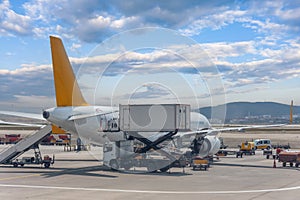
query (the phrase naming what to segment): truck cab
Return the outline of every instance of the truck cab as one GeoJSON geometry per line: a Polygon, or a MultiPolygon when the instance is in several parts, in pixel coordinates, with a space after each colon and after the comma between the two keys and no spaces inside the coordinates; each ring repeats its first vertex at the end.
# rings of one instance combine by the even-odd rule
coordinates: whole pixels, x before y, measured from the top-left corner
{"type": "Polygon", "coordinates": [[[270,139],[256,139],[255,141],[254,139],[255,149],[260,149],[265,150],[263,149],[268,149],[268,150],[272,148],[270,139]]]}

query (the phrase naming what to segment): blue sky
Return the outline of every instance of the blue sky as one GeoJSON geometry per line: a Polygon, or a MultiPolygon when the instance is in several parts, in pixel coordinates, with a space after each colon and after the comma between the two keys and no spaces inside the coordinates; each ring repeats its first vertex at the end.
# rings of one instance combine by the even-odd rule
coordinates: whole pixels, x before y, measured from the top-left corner
{"type": "Polygon", "coordinates": [[[226,0],[194,1],[175,0],[171,1],[142,1],[138,0],[124,1],[119,0],[103,1],[89,0],[91,1],[75,0],[71,2],[64,0],[50,0],[12,1],[5,0],[0,2],[0,93],[0,109],[13,110],[31,110],[37,112],[42,109],[55,105],[49,41],[49,35],[55,35],[62,38],[86,99],[91,103],[108,105],[129,102],[169,103],[174,102],[188,103],[195,107],[213,105],[237,101],[270,101],[288,104],[293,99],[295,105],[300,105],[300,1],[255,1],[230,1],[226,0]]]}

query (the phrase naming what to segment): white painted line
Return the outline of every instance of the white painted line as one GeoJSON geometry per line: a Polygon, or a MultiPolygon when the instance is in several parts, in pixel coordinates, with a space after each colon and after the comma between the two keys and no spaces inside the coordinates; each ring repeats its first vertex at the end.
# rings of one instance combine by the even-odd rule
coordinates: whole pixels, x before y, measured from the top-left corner
{"type": "Polygon", "coordinates": [[[253,193],[272,192],[287,191],[300,189],[300,186],[291,187],[285,188],[272,189],[252,190],[231,191],[162,191],[156,190],[158,191],[152,190],[136,190],[116,189],[95,188],[70,187],[49,186],[28,185],[18,185],[4,184],[0,184],[0,187],[21,188],[42,189],[47,189],[64,190],[89,191],[110,192],[131,193],[141,193],[162,194],[228,194],[249,193],[253,193]]]}

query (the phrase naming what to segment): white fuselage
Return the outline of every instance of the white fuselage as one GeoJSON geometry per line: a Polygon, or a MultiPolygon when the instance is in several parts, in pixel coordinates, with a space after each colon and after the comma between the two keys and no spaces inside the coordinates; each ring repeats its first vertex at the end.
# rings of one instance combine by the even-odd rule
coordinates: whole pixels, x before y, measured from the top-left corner
{"type": "MultiPolygon", "coordinates": [[[[78,135],[84,142],[91,143],[98,145],[103,145],[104,143],[119,140],[124,137],[124,133],[122,131],[116,132],[104,131],[107,127],[107,122],[110,120],[118,119],[119,115],[118,112],[118,108],[114,107],[98,106],[78,106],[74,107],[57,107],[48,109],[44,111],[43,115],[46,120],[65,130],[69,131],[73,134],[78,135]]],[[[203,145],[201,152],[203,152],[201,156],[209,155],[214,154],[219,150],[220,146],[220,140],[215,136],[206,136],[203,145]]],[[[199,113],[191,112],[191,129],[195,131],[198,130],[211,129],[211,126],[207,118],[199,113]]]]}

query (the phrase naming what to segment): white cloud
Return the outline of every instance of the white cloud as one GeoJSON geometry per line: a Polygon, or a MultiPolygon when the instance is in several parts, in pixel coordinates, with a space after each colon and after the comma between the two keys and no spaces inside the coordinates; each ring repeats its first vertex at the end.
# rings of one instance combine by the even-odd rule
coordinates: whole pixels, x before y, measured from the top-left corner
{"type": "Polygon", "coordinates": [[[139,24],[139,19],[140,21],[139,17],[135,16],[130,16],[132,17],[122,17],[119,19],[114,20],[111,24],[110,26],[115,29],[118,29],[127,28],[133,25],[134,23],[139,24]]]}
{"type": "MultiPolygon", "coordinates": [[[[299,6],[292,7],[293,3],[285,3],[269,1],[237,2],[234,3],[225,1],[205,1],[195,2],[173,1],[172,4],[159,1],[142,2],[138,1],[124,2],[119,0],[115,0],[111,2],[91,0],[88,4],[79,0],[73,0],[71,5],[69,1],[51,0],[33,0],[23,4],[26,15],[19,15],[15,13],[19,19],[17,25],[14,23],[7,24],[5,29],[0,30],[0,33],[5,31],[8,35],[12,29],[20,34],[29,33],[33,30],[36,35],[40,37],[49,33],[62,35],[67,38],[78,38],[83,41],[88,42],[101,41],[107,37],[117,32],[131,28],[137,28],[147,26],[159,26],[169,28],[174,28],[186,35],[197,35],[205,29],[215,30],[220,29],[236,22],[242,23],[246,27],[253,29],[259,32],[270,33],[274,32],[279,33],[288,31],[292,29],[296,30],[295,25],[291,23],[285,24],[273,18],[272,16],[289,22],[298,20],[299,6]],[[252,6],[247,10],[242,9],[245,5],[252,6]],[[35,27],[30,27],[30,22],[34,22],[35,27]],[[255,19],[252,17],[258,15],[255,19]]],[[[9,1],[4,1],[0,7],[8,13],[13,12],[9,8],[9,1]]]]}
{"type": "MultiPolygon", "coordinates": [[[[69,40],[73,52],[86,42],[99,42],[115,33],[134,28],[149,26],[156,26],[176,29],[185,35],[194,36],[200,36],[203,31],[219,30],[231,25],[247,28],[247,33],[253,34],[249,40],[236,42],[226,41],[219,41],[223,38],[211,38],[212,42],[203,44],[204,49],[218,66],[225,80],[232,90],[237,86],[254,85],[270,83],[282,79],[290,79],[299,76],[300,61],[299,57],[300,51],[299,38],[295,39],[299,31],[300,24],[299,20],[300,14],[299,1],[253,1],[249,2],[203,1],[175,1],[171,3],[163,1],[135,1],[125,2],[120,0],[106,1],[100,1],[92,0],[87,3],[80,0],[69,1],[51,0],[32,0],[23,4],[24,14],[18,13],[12,9],[8,0],[4,0],[0,5],[0,35],[20,36],[33,33],[37,37],[44,37],[50,33],[69,40]]],[[[176,70],[187,70],[183,73],[193,73],[192,66],[165,51],[154,51],[150,53],[128,52],[124,49],[120,54],[114,54],[100,55],[88,58],[71,58],[71,61],[76,67],[84,63],[98,68],[90,71],[92,73],[100,71],[99,66],[106,66],[112,63],[109,75],[114,76],[129,71],[139,73],[159,73],[164,68],[172,68],[176,70]]],[[[22,65],[21,69],[14,70],[0,69],[0,76],[6,76],[15,80],[16,75],[27,75],[19,82],[33,81],[40,72],[50,75],[51,71],[51,65],[36,66],[32,65],[22,65]]],[[[171,50],[181,55],[185,55],[191,59],[202,58],[203,52],[198,51],[191,46],[189,49],[174,45],[171,50]]],[[[2,85],[3,90],[7,89],[8,85],[2,85]]]]}
{"type": "Polygon", "coordinates": [[[73,43],[70,49],[73,51],[76,51],[77,49],[81,48],[81,44],[77,44],[73,43]]]}
{"type": "Polygon", "coordinates": [[[18,14],[13,11],[10,7],[9,1],[3,1],[0,5],[0,13],[1,11],[0,18],[0,33],[4,34],[5,35],[11,35],[15,34],[19,35],[26,35],[30,33],[31,31],[31,18],[28,16],[18,14]]]}
{"type": "Polygon", "coordinates": [[[218,59],[222,59],[232,57],[237,57],[241,56],[245,54],[256,54],[257,52],[257,50],[255,46],[255,42],[253,41],[244,41],[240,42],[233,42],[231,43],[227,42],[209,43],[201,44],[201,47],[207,52],[210,57],[217,57],[218,59]]]}
{"type": "Polygon", "coordinates": [[[183,34],[189,36],[198,35],[204,29],[208,28],[213,30],[217,30],[222,28],[223,27],[233,23],[233,22],[238,21],[239,18],[246,14],[246,12],[245,11],[235,10],[226,10],[222,12],[201,17],[198,17],[201,19],[196,19],[192,24],[188,25],[188,27],[184,29],[180,29],[179,31],[183,34]]]}
{"type": "Polygon", "coordinates": [[[35,65],[23,64],[21,68],[16,69],[12,70],[4,69],[0,69],[0,75],[24,75],[29,73],[30,74],[34,73],[38,73],[42,71],[48,71],[52,70],[52,69],[51,65],[41,65],[37,66],[35,65]]]}

